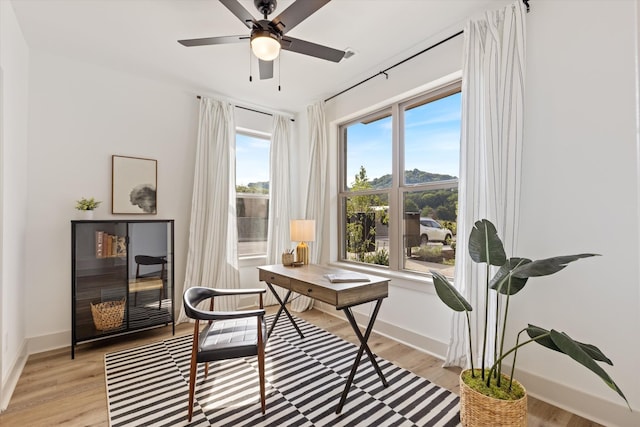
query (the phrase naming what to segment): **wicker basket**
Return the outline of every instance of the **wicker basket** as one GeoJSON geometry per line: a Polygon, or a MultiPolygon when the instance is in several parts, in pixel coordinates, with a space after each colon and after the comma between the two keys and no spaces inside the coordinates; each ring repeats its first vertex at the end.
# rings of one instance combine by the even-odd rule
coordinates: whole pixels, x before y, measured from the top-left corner
{"type": "Polygon", "coordinates": [[[109,301],[96,304],[90,303],[92,315],[95,327],[98,330],[108,330],[117,328],[121,326],[123,322],[125,306],[125,299],[117,301],[109,301]]]}
{"type": "Polygon", "coordinates": [[[462,379],[462,373],[460,376],[460,417],[462,425],[466,427],[518,427],[527,426],[527,395],[525,389],[525,395],[521,398],[517,400],[501,400],[484,395],[470,388],[462,379]]]}

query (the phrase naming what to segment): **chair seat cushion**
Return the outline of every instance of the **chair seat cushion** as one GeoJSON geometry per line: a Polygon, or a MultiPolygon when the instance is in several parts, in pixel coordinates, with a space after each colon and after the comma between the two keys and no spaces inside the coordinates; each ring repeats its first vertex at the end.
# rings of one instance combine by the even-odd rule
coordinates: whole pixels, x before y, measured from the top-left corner
{"type": "MultiPolygon", "coordinates": [[[[199,350],[197,357],[198,362],[227,359],[232,358],[254,356],[258,354],[257,325],[258,323],[256,317],[244,318],[220,321],[214,322],[203,329],[200,334],[199,350]]],[[[264,319],[261,320],[263,343],[266,336],[266,327],[264,319]]]]}

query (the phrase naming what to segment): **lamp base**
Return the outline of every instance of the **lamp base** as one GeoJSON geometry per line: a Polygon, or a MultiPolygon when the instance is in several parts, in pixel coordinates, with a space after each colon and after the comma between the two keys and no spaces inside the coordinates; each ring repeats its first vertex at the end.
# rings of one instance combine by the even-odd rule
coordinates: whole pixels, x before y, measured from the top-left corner
{"type": "Polygon", "coordinates": [[[306,244],[305,242],[300,242],[296,248],[296,261],[301,262],[304,264],[309,264],[309,248],[306,244]]]}

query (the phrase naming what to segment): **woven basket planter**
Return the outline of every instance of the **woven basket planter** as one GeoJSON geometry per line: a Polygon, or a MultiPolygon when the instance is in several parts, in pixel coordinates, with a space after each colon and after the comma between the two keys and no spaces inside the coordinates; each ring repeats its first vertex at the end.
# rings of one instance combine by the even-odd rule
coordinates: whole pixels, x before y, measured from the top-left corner
{"type": "Polygon", "coordinates": [[[123,322],[125,306],[125,299],[117,301],[109,301],[96,304],[90,303],[92,315],[95,327],[98,330],[108,330],[117,328],[121,326],[123,322]]]}
{"type": "Polygon", "coordinates": [[[526,389],[524,396],[517,400],[503,400],[490,397],[480,393],[469,387],[462,379],[462,373],[460,376],[460,417],[462,425],[466,427],[518,427],[527,426],[527,400],[526,389]]]}

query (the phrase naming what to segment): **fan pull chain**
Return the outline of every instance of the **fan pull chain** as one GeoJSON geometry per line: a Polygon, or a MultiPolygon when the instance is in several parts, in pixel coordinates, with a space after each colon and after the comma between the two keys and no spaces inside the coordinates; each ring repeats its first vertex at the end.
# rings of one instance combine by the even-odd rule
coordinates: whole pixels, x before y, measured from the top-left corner
{"type": "Polygon", "coordinates": [[[281,59],[282,55],[280,54],[278,57],[278,90],[280,93],[281,89],[280,83],[281,81],[281,59]]]}
{"type": "Polygon", "coordinates": [[[249,48],[249,62],[250,70],[249,81],[252,82],[252,69],[251,46],[252,45],[248,44],[249,48]]]}

